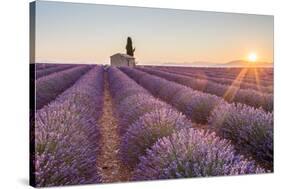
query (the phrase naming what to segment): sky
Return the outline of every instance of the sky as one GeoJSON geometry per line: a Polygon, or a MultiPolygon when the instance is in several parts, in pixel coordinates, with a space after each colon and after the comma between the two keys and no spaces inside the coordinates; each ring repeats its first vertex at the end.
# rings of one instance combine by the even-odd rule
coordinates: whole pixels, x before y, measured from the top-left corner
{"type": "Polygon", "coordinates": [[[126,40],[129,35],[133,39],[133,44],[136,49],[135,53],[136,61],[141,64],[207,62],[209,64],[224,63],[235,60],[245,60],[250,53],[256,53],[258,61],[262,61],[273,62],[273,16],[242,14],[221,13],[213,12],[180,10],[170,9],[148,8],[72,3],[36,1],[36,48],[35,52],[36,62],[62,62],[106,64],[110,61],[109,57],[117,52],[125,53],[126,40]]]}

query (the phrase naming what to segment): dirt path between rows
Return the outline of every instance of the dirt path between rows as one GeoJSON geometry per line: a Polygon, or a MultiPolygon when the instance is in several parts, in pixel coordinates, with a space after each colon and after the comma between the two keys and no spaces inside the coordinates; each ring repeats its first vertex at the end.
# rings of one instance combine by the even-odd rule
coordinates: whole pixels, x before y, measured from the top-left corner
{"type": "Polygon", "coordinates": [[[107,73],[105,73],[104,80],[105,84],[104,93],[104,104],[102,117],[100,118],[99,122],[101,134],[101,152],[97,160],[97,164],[98,170],[102,178],[102,183],[121,182],[128,181],[131,175],[129,170],[121,161],[118,157],[118,153],[120,144],[120,137],[118,131],[118,123],[116,119],[113,114],[113,105],[109,90],[108,78],[107,73]]]}

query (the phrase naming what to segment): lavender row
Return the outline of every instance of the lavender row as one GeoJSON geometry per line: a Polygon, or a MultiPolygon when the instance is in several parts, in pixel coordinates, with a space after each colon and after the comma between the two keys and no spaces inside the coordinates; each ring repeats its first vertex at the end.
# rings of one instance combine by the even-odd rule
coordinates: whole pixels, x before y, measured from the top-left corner
{"type": "Polygon", "coordinates": [[[40,78],[56,72],[62,71],[70,68],[75,67],[75,65],[69,65],[63,64],[65,65],[59,65],[53,66],[49,68],[38,70],[36,70],[36,79],[39,79],[40,78]]]}
{"type": "Polygon", "coordinates": [[[237,70],[240,71],[236,73],[232,73],[233,68],[222,68],[218,69],[212,68],[203,68],[183,67],[166,67],[158,66],[156,67],[152,67],[154,68],[167,69],[171,71],[182,72],[180,73],[191,74],[195,74],[198,76],[208,77],[213,78],[225,78],[233,81],[238,78],[241,79],[242,84],[243,83],[254,84],[258,83],[256,77],[258,76],[259,80],[259,84],[262,86],[271,86],[273,82],[273,78],[272,74],[263,73],[268,69],[261,69],[241,68],[237,70]],[[243,77],[239,77],[242,75],[243,73],[243,77]]]}
{"type": "Polygon", "coordinates": [[[262,85],[268,85],[272,83],[273,79],[273,68],[242,68],[235,70],[232,68],[229,69],[220,69],[219,72],[212,73],[212,70],[207,71],[206,73],[211,76],[215,76],[217,75],[223,77],[227,77],[231,79],[235,79],[240,73],[246,70],[248,70],[247,71],[243,78],[243,81],[251,83],[255,83],[256,81],[256,77],[258,76],[260,80],[262,85]]]}
{"type": "Polygon", "coordinates": [[[216,107],[212,112],[208,119],[208,123],[211,129],[215,131],[221,137],[229,139],[235,143],[236,147],[242,150],[246,150],[245,153],[249,153],[262,164],[271,169],[273,169],[273,113],[266,113],[261,109],[257,109],[241,104],[231,104],[223,103],[216,107]]]}
{"type": "Polygon", "coordinates": [[[133,180],[147,180],[162,179],[181,178],[200,177],[213,176],[236,175],[258,173],[264,173],[265,170],[256,165],[254,161],[245,160],[242,156],[236,155],[233,146],[228,141],[219,139],[214,133],[206,133],[201,130],[189,129],[184,129],[170,136],[159,139],[157,142],[152,148],[147,150],[147,155],[140,157],[140,162],[134,171],[133,180]]]}
{"type": "Polygon", "coordinates": [[[100,149],[99,141],[100,135],[99,127],[96,118],[96,114],[100,114],[102,110],[96,107],[102,107],[103,99],[103,67],[95,67],[86,74],[71,87],[62,94],[53,102],[36,112],[35,133],[35,179],[37,187],[94,183],[101,182],[100,177],[97,172],[96,159],[100,149]]]}
{"type": "Polygon", "coordinates": [[[47,76],[38,79],[35,84],[36,88],[36,109],[39,109],[46,105],[51,101],[53,100],[66,89],[70,87],[74,84],[76,80],[80,78],[83,74],[87,72],[90,68],[89,66],[79,66],[67,70],[51,74],[47,76]]]}
{"type": "Polygon", "coordinates": [[[160,98],[165,101],[172,105],[182,112],[189,118],[194,122],[202,124],[206,124],[208,120],[208,117],[213,109],[220,103],[227,103],[223,99],[214,95],[209,94],[194,90],[190,88],[171,81],[166,80],[160,77],[155,76],[139,70],[124,67],[120,69],[155,96],[155,97],[160,98]]]}
{"type": "Polygon", "coordinates": [[[88,103],[93,104],[94,109],[90,111],[94,111],[92,117],[96,118],[94,119],[99,119],[102,113],[103,105],[104,82],[104,70],[102,66],[94,66],[96,67],[92,68],[85,74],[79,79],[77,80],[73,86],[69,88],[61,94],[56,98],[56,101],[59,102],[66,100],[69,96],[73,95],[77,100],[77,104],[79,104],[82,106],[87,106],[88,103]],[[79,97],[81,97],[81,102],[78,103],[79,97]]]}
{"type": "Polygon", "coordinates": [[[171,73],[187,76],[204,80],[209,80],[218,83],[228,85],[230,85],[241,88],[242,89],[251,89],[262,92],[267,93],[272,93],[273,91],[273,86],[268,86],[266,87],[256,83],[250,83],[243,81],[243,78],[241,78],[236,81],[235,79],[230,79],[226,77],[228,76],[223,77],[213,76],[207,76],[203,74],[199,75],[197,74],[199,73],[191,73],[178,70],[172,70],[168,68],[157,68],[160,70],[165,71],[171,73]]]}
{"type": "Polygon", "coordinates": [[[50,68],[55,66],[56,64],[41,63],[36,63],[35,65],[36,71],[45,69],[50,68]]]}
{"type": "Polygon", "coordinates": [[[127,128],[122,138],[120,151],[122,159],[125,163],[133,168],[135,167],[133,180],[144,180],[144,177],[148,179],[186,177],[190,177],[193,175],[175,175],[171,172],[167,172],[171,164],[179,169],[174,171],[183,171],[188,173],[192,171],[193,167],[197,167],[198,170],[210,170],[203,175],[199,171],[193,174],[196,176],[228,175],[236,174],[265,172],[264,170],[256,166],[254,162],[245,160],[242,156],[236,155],[233,147],[225,140],[221,140],[210,133],[203,134],[199,131],[191,129],[191,122],[178,112],[163,102],[156,99],[150,95],[141,87],[134,82],[116,68],[109,68],[109,77],[111,92],[114,98],[115,105],[121,120],[134,115],[133,121],[127,122],[131,126],[125,125],[126,122],[120,121],[120,126],[127,128]],[[156,155],[151,153],[161,141],[175,133],[174,136],[185,132],[196,133],[194,135],[201,145],[192,146],[188,143],[195,142],[193,137],[186,136],[186,143],[182,143],[179,139],[175,139],[174,143],[179,143],[176,154],[171,149],[173,144],[164,144],[161,152],[156,155]],[[136,91],[136,93],[123,98],[122,96],[120,101],[115,99],[121,95],[126,94],[126,91],[136,91]],[[206,157],[212,157],[208,159],[201,157],[200,165],[191,157],[198,156],[203,154],[206,157]],[[185,158],[185,164],[190,166],[181,166],[180,162],[174,160],[180,158],[185,158]],[[215,139],[211,146],[209,141],[204,139],[205,137],[215,139]],[[221,152],[221,145],[230,150],[221,152]],[[145,164],[149,161],[144,161],[147,159],[155,164],[151,165],[145,164]],[[142,171],[153,169],[153,177],[150,171],[142,171]],[[162,177],[164,171],[167,177],[162,177]],[[166,158],[167,155],[174,158],[166,158]],[[183,150],[186,149],[189,153],[183,150]],[[216,162],[223,162],[224,164],[216,162]]]}
{"type": "Polygon", "coordinates": [[[172,108],[172,107],[161,101],[156,99],[144,89],[123,73],[116,68],[109,68],[108,75],[109,73],[109,79],[110,89],[114,102],[117,115],[118,114],[121,138],[120,153],[123,162],[133,168],[138,162],[138,158],[145,153],[146,149],[152,146],[157,140],[159,138],[170,135],[177,128],[191,128],[191,122],[185,118],[182,114],[172,108]]]}
{"type": "Polygon", "coordinates": [[[222,97],[229,102],[236,102],[246,104],[257,108],[262,107],[264,110],[272,112],[273,108],[273,94],[266,94],[258,92],[254,90],[248,89],[239,89],[238,87],[220,84],[215,83],[211,81],[194,79],[193,77],[183,76],[162,71],[144,68],[139,68],[141,70],[154,75],[164,78],[168,80],[173,81],[199,91],[204,91],[202,92],[213,94],[217,96],[222,97]]]}
{"type": "MultiPolygon", "coordinates": [[[[252,84],[256,84],[257,80],[258,79],[259,79],[260,85],[263,86],[267,86],[272,85],[273,77],[272,72],[271,74],[267,73],[266,69],[256,69],[244,68],[239,70],[239,72],[232,74],[231,71],[232,67],[231,69],[223,69],[219,72],[217,72],[212,70],[206,71],[208,70],[203,71],[204,76],[205,75],[209,77],[226,78],[231,79],[229,80],[234,80],[238,78],[241,79],[241,82],[246,83],[252,84]]],[[[201,72],[192,72],[192,70],[187,70],[186,68],[185,72],[188,73],[196,73],[200,75],[201,72]]]]}
{"type": "Polygon", "coordinates": [[[246,71],[244,70],[248,70],[244,73],[243,82],[254,83],[256,82],[256,74],[258,74],[260,80],[262,85],[268,85],[272,84],[273,76],[273,68],[207,68],[181,67],[164,67],[160,66],[163,68],[169,68],[170,70],[181,71],[187,73],[195,73],[199,75],[205,75],[211,77],[219,77],[223,78],[236,79],[240,73],[246,71]]]}
{"type": "Polygon", "coordinates": [[[202,124],[211,124],[213,129],[222,137],[233,141],[237,150],[242,153],[246,151],[250,153],[254,157],[261,162],[266,162],[272,168],[273,156],[272,148],[269,147],[273,145],[272,133],[273,135],[273,114],[260,109],[256,109],[245,105],[236,104],[230,104],[223,100],[223,99],[211,94],[200,92],[187,87],[138,70],[124,67],[120,69],[149,91],[155,96],[171,104],[183,113],[194,122],[202,124]],[[225,111],[218,111],[218,107],[231,107],[232,109],[231,113],[225,114],[229,117],[223,116],[225,111]],[[236,137],[229,136],[233,131],[229,131],[229,135],[221,133],[225,133],[229,126],[232,130],[236,130],[235,133],[240,133],[234,136],[236,137]],[[220,120],[220,119],[228,121],[220,123],[213,120],[220,120]],[[265,144],[270,148],[260,145],[258,144],[265,144]],[[244,126],[239,126],[240,123],[244,126]],[[212,113],[216,111],[218,113],[212,113]],[[251,141],[249,146],[249,140],[251,141]]]}

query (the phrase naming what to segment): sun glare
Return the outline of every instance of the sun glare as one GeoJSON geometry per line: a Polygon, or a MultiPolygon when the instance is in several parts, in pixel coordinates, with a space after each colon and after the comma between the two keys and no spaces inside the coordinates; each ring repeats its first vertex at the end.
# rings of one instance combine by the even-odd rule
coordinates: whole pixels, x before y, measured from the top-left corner
{"type": "Polygon", "coordinates": [[[250,53],[248,56],[248,60],[251,62],[255,62],[257,59],[257,55],[254,53],[250,53]]]}

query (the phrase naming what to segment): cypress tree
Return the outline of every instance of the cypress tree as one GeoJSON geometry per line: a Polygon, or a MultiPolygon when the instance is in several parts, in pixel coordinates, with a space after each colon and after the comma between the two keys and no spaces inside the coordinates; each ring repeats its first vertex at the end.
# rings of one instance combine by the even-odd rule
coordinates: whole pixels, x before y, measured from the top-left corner
{"type": "Polygon", "coordinates": [[[127,55],[134,56],[135,48],[133,48],[132,41],[131,37],[129,37],[127,38],[126,53],[127,55]]]}

